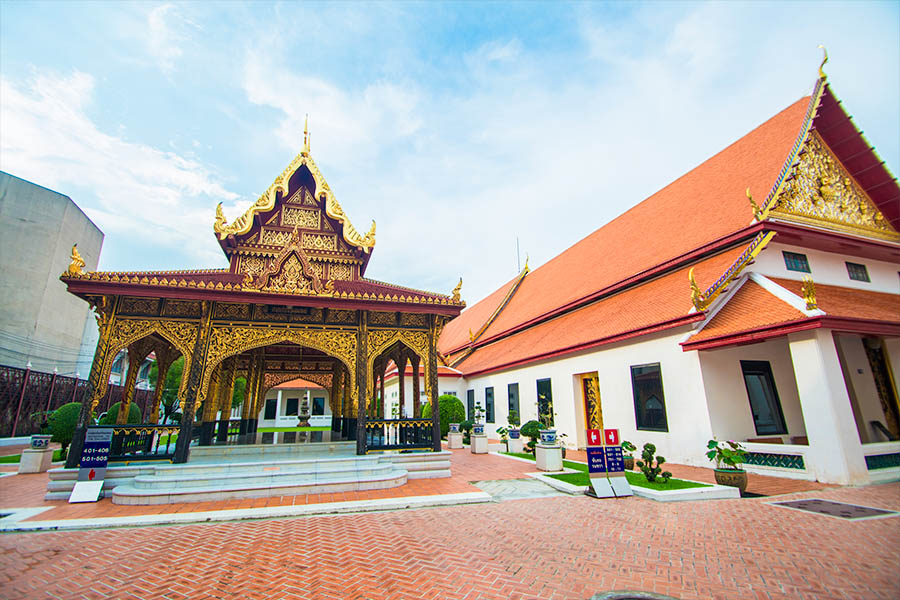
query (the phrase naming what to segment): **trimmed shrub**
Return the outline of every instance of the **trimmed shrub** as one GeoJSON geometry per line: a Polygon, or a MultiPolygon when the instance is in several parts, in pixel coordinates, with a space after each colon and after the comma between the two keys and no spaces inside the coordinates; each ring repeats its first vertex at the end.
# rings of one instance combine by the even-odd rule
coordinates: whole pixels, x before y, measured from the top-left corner
{"type": "MultiPolygon", "coordinates": [[[[449,423],[461,423],[465,418],[465,408],[463,404],[457,397],[447,394],[438,397],[441,436],[446,437],[449,430],[449,423]]],[[[432,414],[431,405],[427,404],[422,406],[422,418],[431,418],[432,414]]]]}
{"type": "Polygon", "coordinates": [[[541,422],[534,420],[530,420],[520,427],[520,431],[521,435],[530,438],[526,445],[527,451],[534,453],[537,442],[540,437],[540,430],[544,428],[541,422]]]}
{"type": "Polygon", "coordinates": [[[52,436],[51,441],[60,443],[62,447],[61,456],[65,458],[69,444],[71,443],[81,409],[81,404],[77,402],[72,402],[62,406],[49,415],[48,420],[48,431],[52,436]]]}
{"type": "MultiPolygon", "coordinates": [[[[98,425],[115,425],[117,421],[117,417],[120,407],[120,401],[112,405],[104,417],[100,419],[98,425]]],[[[136,404],[132,402],[129,406],[129,412],[126,424],[140,424],[142,421],[142,415],[140,410],[136,404]]]]}

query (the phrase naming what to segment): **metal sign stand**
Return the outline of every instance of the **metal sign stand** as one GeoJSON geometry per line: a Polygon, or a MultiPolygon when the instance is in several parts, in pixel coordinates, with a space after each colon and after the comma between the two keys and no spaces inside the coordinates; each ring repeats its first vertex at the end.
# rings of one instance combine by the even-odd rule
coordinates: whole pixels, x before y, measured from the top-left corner
{"type": "Polygon", "coordinates": [[[618,430],[612,429],[599,430],[593,429],[587,431],[588,445],[586,450],[588,459],[588,469],[591,486],[585,494],[597,498],[624,497],[633,495],[625,475],[623,450],[619,444],[618,430]]]}
{"type": "Polygon", "coordinates": [[[101,496],[113,434],[113,428],[89,428],[86,433],[80,463],[80,467],[77,480],[69,499],[69,503],[86,502],[96,502],[101,496]]]}

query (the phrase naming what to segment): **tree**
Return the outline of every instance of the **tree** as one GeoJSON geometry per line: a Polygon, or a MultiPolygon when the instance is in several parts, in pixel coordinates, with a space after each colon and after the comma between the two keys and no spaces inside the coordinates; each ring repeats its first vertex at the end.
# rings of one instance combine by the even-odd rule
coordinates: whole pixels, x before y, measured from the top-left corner
{"type": "MultiPolygon", "coordinates": [[[[456,396],[445,394],[438,397],[441,434],[445,438],[449,430],[449,423],[461,423],[465,418],[465,408],[462,402],[456,396]]],[[[431,418],[432,413],[430,404],[426,404],[422,406],[422,418],[431,418]]]]}
{"type": "Polygon", "coordinates": [[[57,442],[61,444],[62,448],[61,452],[62,458],[66,457],[68,447],[71,442],[81,409],[81,404],[78,402],[72,402],[64,405],[55,410],[48,418],[48,426],[49,432],[52,436],[51,441],[57,442]]]}
{"type": "Polygon", "coordinates": [[[232,408],[238,408],[243,402],[246,395],[246,387],[247,383],[245,377],[236,377],[235,379],[232,397],[232,408]]]}
{"type": "MultiPolygon", "coordinates": [[[[116,425],[118,413],[121,406],[121,402],[117,402],[111,406],[107,412],[99,421],[98,425],[116,425]]],[[[129,404],[129,412],[126,424],[141,424],[142,420],[142,416],[140,408],[133,402],[129,404]]]]}
{"type": "MultiPolygon", "coordinates": [[[[163,424],[166,424],[170,419],[174,420],[173,416],[177,411],[179,406],[178,395],[178,391],[181,383],[184,365],[183,355],[174,361],[167,372],[161,399],[161,407],[163,414],[163,424]]],[[[158,366],[155,361],[150,368],[149,379],[155,389],[158,377],[158,366]]]]}

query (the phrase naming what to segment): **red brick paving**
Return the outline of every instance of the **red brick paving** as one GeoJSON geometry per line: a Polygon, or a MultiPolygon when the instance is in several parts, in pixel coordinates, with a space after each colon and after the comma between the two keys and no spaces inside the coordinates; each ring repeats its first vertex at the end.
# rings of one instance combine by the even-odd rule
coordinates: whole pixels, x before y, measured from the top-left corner
{"type": "MultiPolygon", "coordinates": [[[[567,496],[476,505],[377,513],[160,527],[5,535],[0,538],[0,595],[11,600],[30,598],[249,599],[258,598],[361,599],[586,599],[598,591],[638,588],[683,599],[806,598],[819,600],[900,597],[896,566],[900,560],[900,521],[898,517],[852,522],[770,506],[762,498],[662,504],[642,499],[602,500],[567,496]]],[[[836,488],[801,494],[900,510],[900,483],[858,488],[836,488]]]]}

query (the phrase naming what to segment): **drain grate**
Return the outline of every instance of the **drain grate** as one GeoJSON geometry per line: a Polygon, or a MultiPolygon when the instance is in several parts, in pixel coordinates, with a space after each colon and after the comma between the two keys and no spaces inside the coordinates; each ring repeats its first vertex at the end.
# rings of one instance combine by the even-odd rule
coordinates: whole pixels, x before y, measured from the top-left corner
{"type": "Polygon", "coordinates": [[[900,514],[895,511],[874,508],[819,499],[805,499],[800,500],[770,503],[775,505],[845,519],[854,520],[878,517],[891,516],[900,514]]]}

